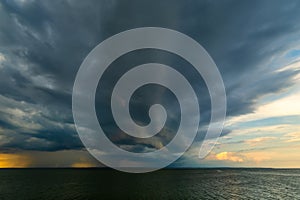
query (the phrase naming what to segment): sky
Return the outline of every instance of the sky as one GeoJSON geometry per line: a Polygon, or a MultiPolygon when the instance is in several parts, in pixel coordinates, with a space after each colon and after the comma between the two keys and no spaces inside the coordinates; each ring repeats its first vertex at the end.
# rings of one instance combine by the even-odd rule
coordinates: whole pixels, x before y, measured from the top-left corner
{"type": "Polygon", "coordinates": [[[109,102],[108,96],[114,84],[124,71],[137,64],[154,61],[171,65],[190,79],[200,100],[201,120],[197,136],[192,146],[172,167],[257,167],[300,168],[300,104],[300,24],[299,1],[291,0],[286,2],[278,0],[241,1],[235,0],[214,1],[208,0],[165,1],[127,0],[56,0],[0,0],[0,167],[99,167],[104,166],[91,156],[83,146],[75,129],[72,113],[72,89],[77,72],[85,57],[94,47],[107,38],[122,31],[140,27],[162,27],[177,30],[193,38],[203,46],[214,60],[223,78],[227,97],[227,116],[223,131],[213,151],[203,160],[198,159],[198,152],[204,137],[210,117],[210,102],[205,84],[201,78],[196,76],[188,63],[172,54],[156,50],[135,51],[119,58],[106,72],[108,76],[98,85],[96,97],[96,107],[99,123],[103,125],[108,138],[121,148],[131,152],[153,151],[170,142],[178,128],[178,103],[170,91],[156,85],[144,87],[134,93],[131,103],[133,119],[138,123],[147,124],[150,118],[145,114],[151,104],[160,103],[165,106],[169,117],[163,130],[152,138],[143,140],[129,137],[117,127],[108,108],[109,102]],[[121,70],[113,70],[121,66],[121,70]]]}

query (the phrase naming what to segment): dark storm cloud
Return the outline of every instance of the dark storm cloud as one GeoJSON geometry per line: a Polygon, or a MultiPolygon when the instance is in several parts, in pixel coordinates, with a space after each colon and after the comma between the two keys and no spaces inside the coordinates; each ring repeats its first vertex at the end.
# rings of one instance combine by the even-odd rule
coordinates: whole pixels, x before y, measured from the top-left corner
{"type": "MultiPolygon", "coordinates": [[[[174,29],[182,32],[192,37],[205,47],[215,61],[221,72],[224,80],[227,93],[228,109],[227,116],[234,116],[253,111],[257,99],[263,95],[276,92],[291,85],[291,80],[295,72],[289,71],[275,73],[276,62],[283,52],[296,45],[299,40],[300,16],[298,9],[300,5],[299,1],[218,1],[126,1],[83,1],[79,0],[63,1],[17,1],[2,0],[0,8],[0,53],[5,56],[5,60],[1,61],[0,86],[1,101],[6,101],[1,106],[0,124],[3,140],[0,144],[4,148],[9,148],[37,150],[55,150],[81,148],[73,124],[71,108],[71,97],[72,87],[76,73],[81,63],[90,50],[106,38],[121,31],[133,28],[147,26],[156,26],[174,29]],[[13,111],[13,107],[25,113],[13,111]],[[32,126],[26,127],[29,121],[32,122],[32,126]]],[[[205,126],[210,118],[210,101],[206,94],[201,97],[201,119],[205,126]]],[[[142,149],[141,144],[146,148],[156,148],[161,144],[156,140],[148,144],[134,140],[128,141],[121,137],[116,139],[116,143],[132,146],[135,142],[139,143],[135,149],[142,149]]],[[[205,85],[199,83],[201,92],[205,85]]],[[[229,134],[230,130],[226,129],[223,134],[229,134]]],[[[200,141],[205,131],[198,136],[200,141]]]]}
{"type": "MultiPolygon", "coordinates": [[[[9,106],[14,107],[17,100],[20,104],[24,101],[28,106],[37,105],[34,109],[40,114],[34,116],[31,120],[40,127],[35,129],[24,127],[22,123],[15,125],[11,125],[18,121],[28,123],[27,119],[31,116],[25,116],[20,119],[12,114],[6,113],[1,113],[1,123],[6,140],[2,146],[4,148],[10,148],[36,150],[54,150],[78,148],[82,147],[73,125],[71,106],[71,94],[73,81],[78,68],[83,59],[86,55],[100,41],[99,26],[100,28],[99,14],[102,10],[110,7],[109,2],[102,1],[105,5],[82,1],[71,2],[63,1],[57,1],[53,2],[49,1],[2,1],[1,4],[0,20],[1,28],[0,34],[1,52],[5,57],[5,61],[3,62],[0,77],[0,94],[11,99],[5,107],[2,103],[2,108],[5,109],[9,106]],[[13,134],[7,135],[7,130],[11,130],[13,134]],[[8,118],[12,119],[8,122],[8,118]],[[72,127],[68,127],[71,123],[72,127]]],[[[21,106],[20,110],[26,110],[26,107],[21,106]]]]}
{"type": "MultiPolygon", "coordinates": [[[[0,109],[1,113],[0,118],[0,129],[1,133],[0,137],[1,141],[0,150],[15,150],[22,149],[29,150],[52,151],[63,149],[78,149],[82,148],[81,142],[77,136],[73,123],[64,121],[62,116],[58,117],[55,117],[55,112],[49,112],[48,109],[40,105],[17,101],[1,96],[0,97],[0,109]],[[60,117],[61,122],[56,120],[60,117]]],[[[63,115],[61,112],[56,115],[63,115]]]]}

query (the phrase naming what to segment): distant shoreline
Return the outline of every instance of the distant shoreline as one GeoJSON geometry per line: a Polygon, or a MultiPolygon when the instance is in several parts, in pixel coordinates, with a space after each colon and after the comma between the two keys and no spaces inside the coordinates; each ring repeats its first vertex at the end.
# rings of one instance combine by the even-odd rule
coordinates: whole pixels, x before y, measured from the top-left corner
{"type": "MultiPolygon", "coordinates": [[[[175,168],[171,167],[173,168],[166,168],[158,170],[158,171],[171,170],[300,170],[300,168],[275,168],[255,167],[201,167],[197,168],[193,167],[189,168],[175,168]]],[[[83,170],[81,169],[88,170],[114,170],[114,169],[106,167],[37,167],[21,168],[15,167],[13,168],[0,168],[0,170],[35,170],[39,169],[44,170],[64,170],[68,169],[73,170],[83,170]]]]}

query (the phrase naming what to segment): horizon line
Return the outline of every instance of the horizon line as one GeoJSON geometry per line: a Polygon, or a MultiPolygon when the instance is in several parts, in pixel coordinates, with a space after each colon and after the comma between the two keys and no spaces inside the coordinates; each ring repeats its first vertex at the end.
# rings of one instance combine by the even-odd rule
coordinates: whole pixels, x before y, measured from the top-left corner
{"type": "MultiPolygon", "coordinates": [[[[282,167],[284,168],[276,167],[228,167],[224,166],[226,167],[169,167],[163,168],[156,171],[165,170],[209,170],[228,169],[266,169],[283,170],[287,169],[292,170],[300,170],[300,167],[282,167]]],[[[91,169],[110,170],[115,170],[115,169],[108,167],[5,167],[1,168],[0,166],[0,170],[7,169],[91,169]]]]}

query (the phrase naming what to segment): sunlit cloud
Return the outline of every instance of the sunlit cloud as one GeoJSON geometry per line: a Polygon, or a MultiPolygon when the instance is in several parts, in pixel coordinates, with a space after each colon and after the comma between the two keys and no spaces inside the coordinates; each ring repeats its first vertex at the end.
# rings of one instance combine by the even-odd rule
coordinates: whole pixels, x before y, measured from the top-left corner
{"type": "Polygon", "coordinates": [[[221,152],[217,154],[213,154],[208,157],[207,156],[207,160],[211,160],[226,161],[237,163],[247,163],[248,166],[250,164],[255,165],[260,164],[264,161],[270,160],[271,159],[275,157],[275,154],[270,152],[263,152],[256,151],[252,152],[221,152]]]}
{"type": "Polygon", "coordinates": [[[0,53],[0,65],[4,60],[5,62],[5,56],[4,55],[0,53]]]}
{"type": "Polygon", "coordinates": [[[2,64],[6,59],[4,55],[0,53],[0,71],[2,67],[3,69],[3,64],[2,64]]]}
{"type": "MultiPolygon", "coordinates": [[[[285,142],[292,143],[292,142],[296,142],[300,143],[300,131],[297,132],[294,132],[286,134],[285,137],[285,142]]],[[[300,130],[300,128],[298,129],[300,130]]]]}
{"type": "Polygon", "coordinates": [[[276,137],[258,137],[260,138],[256,138],[245,140],[245,143],[250,145],[251,146],[255,146],[268,141],[276,139],[276,137]]]}
{"type": "Polygon", "coordinates": [[[235,162],[243,162],[244,160],[243,158],[236,153],[232,152],[222,152],[217,154],[216,153],[215,158],[218,160],[227,160],[235,162]]]}

